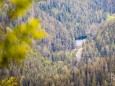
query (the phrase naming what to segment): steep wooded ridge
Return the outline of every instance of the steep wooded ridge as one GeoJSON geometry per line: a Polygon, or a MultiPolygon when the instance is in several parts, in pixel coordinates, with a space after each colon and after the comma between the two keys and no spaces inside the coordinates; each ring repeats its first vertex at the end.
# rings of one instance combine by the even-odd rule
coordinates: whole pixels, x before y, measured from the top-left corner
{"type": "Polygon", "coordinates": [[[96,57],[108,57],[115,56],[115,51],[114,53],[115,49],[115,34],[114,36],[115,30],[115,20],[113,19],[114,20],[110,20],[105,23],[101,24],[95,36],[89,37],[89,38],[86,43],[85,42],[83,53],[84,51],[83,56],[83,57],[86,61],[86,58],[88,61],[89,57],[91,59],[93,59],[91,58],[96,59],[96,57]]]}
{"type": "Polygon", "coordinates": [[[75,48],[75,37],[76,37],[88,34],[90,33],[90,30],[92,30],[92,24],[94,23],[96,26],[99,23],[103,22],[106,18],[106,11],[105,13],[102,9],[98,8],[98,4],[96,4],[96,2],[88,0],[69,0],[45,0],[47,1],[43,1],[38,4],[35,4],[35,13],[39,13],[39,14],[34,15],[41,18],[43,25],[43,29],[44,27],[49,34],[49,38],[45,39],[47,40],[43,40],[38,44],[41,44],[40,47],[43,43],[43,47],[41,48],[45,49],[44,48],[51,51],[70,50],[74,48],[75,48]]]}
{"type": "Polygon", "coordinates": [[[36,3],[34,7],[35,16],[41,18],[43,25],[43,29],[44,27],[49,34],[49,37],[45,40],[43,40],[37,44],[41,44],[39,45],[42,46],[41,51],[43,51],[44,53],[43,54],[47,56],[49,55],[49,53],[58,51],[63,50],[70,50],[75,48],[75,37],[81,36],[83,35],[92,34],[92,29],[96,28],[97,27],[99,23],[101,23],[105,21],[107,17],[107,14],[111,13],[111,14],[115,12],[114,7],[115,9],[114,1],[108,0],[109,1],[102,0],[98,1],[98,0],[62,0],[47,0],[43,1],[39,2],[41,3],[36,3]],[[51,52],[45,52],[44,51],[48,50],[51,52]]]}
{"type": "Polygon", "coordinates": [[[115,20],[108,20],[107,22],[108,14],[112,14],[115,13],[115,0],[44,0],[38,3],[34,3],[34,5],[29,14],[29,11],[27,15],[27,16],[22,19],[21,21],[23,21],[32,16],[33,16],[40,19],[43,27],[46,31],[48,34],[47,38],[43,39],[40,41],[36,42],[32,45],[34,52],[31,52],[20,66],[11,62],[11,63],[8,68],[4,69],[0,68],[0,81],[5,78],[13,76],[17,78],[20,85],[21,86],[107,86],[109,85],[114,86],[115,82],[111,80],[115,77],[115,38],[114,32],[115,34],[115,20]],[[87,35],[88,34],[87,40],[84,44],[83,47],[83,51],[81,59],[79,63],[76,57],[75,42],[75,37],[83,36],[87,35]]]}

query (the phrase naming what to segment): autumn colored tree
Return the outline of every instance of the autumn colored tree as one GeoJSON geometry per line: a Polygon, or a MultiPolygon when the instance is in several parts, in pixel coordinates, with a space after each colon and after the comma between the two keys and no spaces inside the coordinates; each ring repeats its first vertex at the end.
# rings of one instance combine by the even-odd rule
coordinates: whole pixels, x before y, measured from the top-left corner
{"type": "Polygon", "coordinates": [[[45,35],[46,34],[44,30],[42,30],[40,23],[41,22],[34,18],[27,19],[29,20],[26,22],[14,25],[12,25],[13,22],[18,19],[23,17],[23,15],[25,15],[27,9],[33,5],[31,5],[33,1],[34,0],[0,0],[0,7],[2,18],[4,15],[4,20],[0,21],[0,66],[4,66],[8,65],[10,61],[18,62],[18,63],[22,61],[25,58],[31,47],[29,46],[33,43],[31,42],[36,39],[36,40],[39,39],[43,38],[45,35]],[[26,2],[26,6],[25,4],[26,2]]]}

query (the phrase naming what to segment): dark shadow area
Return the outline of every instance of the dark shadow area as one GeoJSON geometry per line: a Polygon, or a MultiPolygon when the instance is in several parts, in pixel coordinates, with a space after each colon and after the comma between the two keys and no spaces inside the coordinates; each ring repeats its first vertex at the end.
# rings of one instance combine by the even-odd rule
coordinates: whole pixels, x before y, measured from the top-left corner
{"type": "Polygon", "coordinates": [[[87,36],[78,36],[80,37],[75,37],[75,40],[82,40],[87,38],[87,36]]]}

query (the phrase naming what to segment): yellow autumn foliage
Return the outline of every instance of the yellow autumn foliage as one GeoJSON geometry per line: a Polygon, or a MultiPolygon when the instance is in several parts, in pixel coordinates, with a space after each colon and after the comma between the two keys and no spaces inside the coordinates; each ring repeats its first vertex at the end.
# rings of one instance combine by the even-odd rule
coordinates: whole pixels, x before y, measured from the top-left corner
{"type": "Polygon", "coordinates": [[[10,43],[8,44],[16,43],[18,40],[18,38],[17,38],[15,33],[13,32],[8,32],[6,35],[5,42],[10,43]]]}
{"type": "Polygon", "coordinates": [[[3,63],[8,64],[10,60],[12,60],[16,62],[20,62],[25,58],[27,53],[28,53],[29,46],[32,42],[32,40],[36,39],[40,39],[44,37],[46,34],[46,32],[40,28],[40,23],[39,21],[38,23],[36,19],[33,19],[27,23],[21,25],[17,27],[12,29],[12,31],[7,32],[5,35],[5,39],[3,40],[1,40],[0,45],[0,52],[1,52],[0,54],[1,58],[0,56],[1,60],[0,58],[0,64],[4,65],[5,64],[3,63]],[[39,28],[37,28],[38,26],[39,28]]]}
{"type": "Polygon", "coordinates": [[[11,19],[18,16],[19,17],[23,16],[23,15],[29,6],[31,6],[32,0],[10,0],[10,1],[13,5],[14,7],[15,5],[14,9],[9,11],[10,15],[10,17],[11,19]]]}
{"type": "Polygon", "coordinates": [[[9,77],[11,78],[6,78],[1,81],[0,82],[0,86],[19,86],[17,78],[13,77],[9,77]]]}
{"type": "MultiPolygon", "coordinates": [[[[34,18],[32,18],[27,21],[29,22],[25,22],[12,28],[9,27],[11,26],[7,26],[5,27],[6,29],[5,34],[2,34],[2,30],[0,33],[0,38],[3,38],[1,39],[0,40],[0,66],[5,66],[9,64],[11,60],[12,61],[13,61],[17,63],[17,62],[19,63],[26,57],[27,53],[31,52],[28,50],[31,50],[30,46],[32,43],[32,41],[36,39],[37,40],[44,38],[46,35],[46,33],[42,28],[39,20],[34,18]]],[[[11,20],[15,20],[16,17],[21,17],[25,12],[28,8],[30,5],[31,7],[32,0],[9,0],[11,4],[15,7],[13,8],[9,11],[8,10],[9,14],[8,15],[11,20]],[[26,6],[25,4],[26,2],[26,6]]],[[[12,21],[8,22],[11,23],[11,22],[12,21]]],[[[6,24],[9,25],[11,24],[6,24]]]]}

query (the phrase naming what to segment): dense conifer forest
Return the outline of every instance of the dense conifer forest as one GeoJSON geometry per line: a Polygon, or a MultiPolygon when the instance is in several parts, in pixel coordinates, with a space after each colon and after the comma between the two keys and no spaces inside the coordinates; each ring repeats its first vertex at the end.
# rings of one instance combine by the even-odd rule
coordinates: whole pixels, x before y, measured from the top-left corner
{"type": "Polygon", "coordinates": [[[115,86],[115,0],[0,0],[0,86],[115,86]]]}

